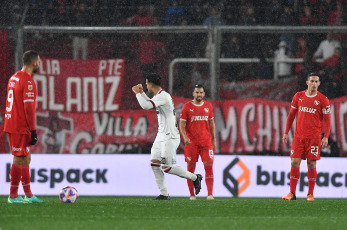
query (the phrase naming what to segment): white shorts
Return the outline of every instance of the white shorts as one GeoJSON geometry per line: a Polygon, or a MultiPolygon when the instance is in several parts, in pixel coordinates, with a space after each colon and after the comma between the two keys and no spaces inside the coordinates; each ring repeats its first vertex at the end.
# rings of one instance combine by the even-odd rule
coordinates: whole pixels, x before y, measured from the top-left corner
{"type": "Polygon", "coordinates": [[[178,147],[180,143],[180,139],[168,139],[170,140],[162,141],[155,141],[151,149],[151,160],[157,160],[161,161],[162,165],[167,166],[171,166],[175,164],[176,164],[176,152],[178,147]]]}

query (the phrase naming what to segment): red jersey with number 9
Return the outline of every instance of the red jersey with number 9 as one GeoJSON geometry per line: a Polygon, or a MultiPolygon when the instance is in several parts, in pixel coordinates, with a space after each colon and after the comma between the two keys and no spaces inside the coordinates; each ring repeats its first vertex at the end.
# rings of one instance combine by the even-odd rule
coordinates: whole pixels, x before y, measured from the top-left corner
{"type": "Polygon", "coordinates": [[[317,94],[313,96],[308,96],[304,90],[300,92],[296,93],[292,101],[291,106],[293,109],[297,109],[297,115],[296,128],[295,135],[300,138],[311,138],[320,137],[322,132],[323,122],[323,114],[330,114],[330,104],[328,98],[321,93],[317,91],[317,94]]]}
{"type": "Polygon", "coordinates": [[[6,106],[5,113],[4,132],[10,133],[23,134],[30,134],[29,128],[31,130],[35,130],[36,97],[37,91],[35,83],[31,76],[27,73],[22,71],[17,71],[9,80],[7,90],[6,106]],[[32,114],[26,114],[24,104],[31,106],[30,110],[32,114]]]}
{"type": "Polygon", "coordinates": [[[194,144],[202,146],[207,146],[212,145],[211,137],[210,133],[209,124],[209,120],[214,118],[212,105],[208,102],[204,101],[202,105],[197,105],[192,102],[187,102],[183,107],[181,112],[180,119],[186,121],[186,132],[187,136],[194,144]]]}

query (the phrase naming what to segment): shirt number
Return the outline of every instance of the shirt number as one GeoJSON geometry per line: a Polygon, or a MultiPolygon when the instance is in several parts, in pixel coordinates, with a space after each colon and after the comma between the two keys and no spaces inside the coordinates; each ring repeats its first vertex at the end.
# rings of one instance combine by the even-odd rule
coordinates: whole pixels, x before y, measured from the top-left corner
{"type": "Polygon", "coordinates": [[[311,154],[315,155],[317,157],[319,150],[319,146],[311,146],[311,154]]]}
{"type": "Polygon", "coordinates": [[[9,103],[9,107],[6,107],[6,111],[9,112],[12,110],[13,102],[13,95],[14,97],[13,92],[13,90],[12,89],[8,91],[7,100],[9,103]]]}

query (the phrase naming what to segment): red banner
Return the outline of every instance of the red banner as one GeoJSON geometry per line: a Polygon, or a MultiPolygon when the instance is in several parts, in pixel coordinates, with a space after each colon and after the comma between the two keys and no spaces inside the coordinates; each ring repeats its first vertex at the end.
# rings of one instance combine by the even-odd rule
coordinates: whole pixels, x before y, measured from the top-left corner
{"type": "Polygon", "coordinates": [[[37,111],[81,112],[101,112],[116,111],[121,109],[122,93],[123,89],[124,67],[125,63],[123,59],[93,60],[69,60],[47,59],[42,59],[39,71],[33,77],[36,83],[38,91],[37,102],[37,111]]]}
{"type": "MultiPolygon", "coordinates": [[[[144,111],[137,105],[138,110],[120,110],[123,87],[124,60],[120,59],[87,61],[43,59],[40,73],[33,75],[39,90],[38,94],[36,123],[39,141],[31,150],[36,153],[149,153],[157,131],[157,119],[155,110],[144,111]]],[[[281,139],[284,131],[290,103],[256,98],[247,99],[211,101],[214,107],[217,135],[217,154],[266,154],[280,155],[289,153],[293,135],[290,131],[290,142],[286,145],[282,144],[281,139]]],[[[331,150],[343,155],[347,154],[347,97],[331,100],[332,125],[330,142],[335,142],[340,150],[331,150]]],[[[183,104],[192,99],[174,97],[178,120],[183,104]]],[[[0,148],[0,153],[9,152],[7,140],[0,148]]],[[[0,129],[3,130],[3,118],[1,115],[0,124],[0,129]]],[[[1,131],[0,139],[4,142],[5,137],[1,131]]]]}

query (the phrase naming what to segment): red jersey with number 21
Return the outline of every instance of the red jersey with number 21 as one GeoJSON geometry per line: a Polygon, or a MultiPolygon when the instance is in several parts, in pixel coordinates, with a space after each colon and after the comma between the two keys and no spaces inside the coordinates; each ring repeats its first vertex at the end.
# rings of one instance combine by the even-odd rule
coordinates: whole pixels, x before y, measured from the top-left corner
{"type": "Polygon", "coordinates": [[[323,120],[323,114],[330,114],[330,104],[328,98],[321,93],[317,91],[317,94],[313,96],[308,96],[304,90],[300,92],[296,93],[292,101],[291,106],[293,109],[297,109],[297,116],[295,136],[302,138],[311,138],[320,137],[322,132],[323,120]]]}
{"type": "Polygon", "coordinates": [[[209,121],[214,118],[212,105],[208,102],[204,101],[202,105],[196,105],[192,101],[186,103],[183,107],[181,112],[180,119],[186,121],[186,133],[188,137],[194,144],[202,146],[207,146],[212,144],[211,139],[209,125],[209,121]]]}
{"type": "Polygon", "coordinates": [[[23,134],[30,134],[29,128],[31,130],[35,130],[35,119],[36,103],[36,99],[37,91],[35,83],[31,76],[27,73],[22,71],[17,71],[9,80],[7,90],[6,106],[5,113],[4,132],[10,133],[23,134]],[[28,116],[26,115],[24,106],[27,102],[31,107],[33,113],[28,116]]]}

